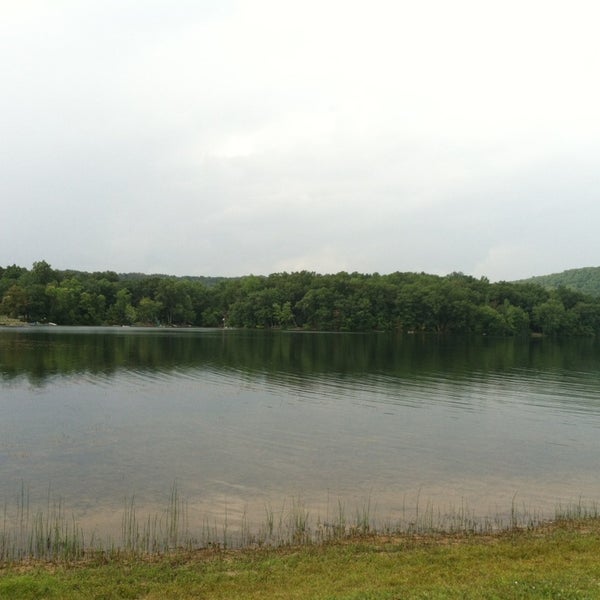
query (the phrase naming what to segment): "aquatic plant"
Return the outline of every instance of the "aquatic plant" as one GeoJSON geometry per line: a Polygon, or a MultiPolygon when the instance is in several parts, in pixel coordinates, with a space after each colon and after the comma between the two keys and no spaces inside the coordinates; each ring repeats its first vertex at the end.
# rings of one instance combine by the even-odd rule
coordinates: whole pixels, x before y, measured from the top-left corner
{"type": "MultiPolygon", "coordinates": [[[[380,534],[428,535],[435,534],[470,534],[529,529],[544,523],[549,519],[540,512],[518,503],[515,495],[508,513],[479,516],[465,503],[442,510],[423,500],[418,492],[415,505],[408,508],[404,498],[401,518],[379,519],[373,509],[370,495],[351,512],[339,498],[331,515],[328,501],[325,519],[316,511],[311,511],[302,497],[296,497],[283,502],[279,510],[274,510],[271,504],[265,505],[263,522],[253,527],[245,509],[239,522],[233,526],[226,508],[222,520],[204,518],[197,531],[190,527],[187,501],[182,497],[176,483],[172,486],[164,509],[156,513],[139,513],[134,497],[125,499],[122,515],[120,540],[93,532],[87,536],[75,516],[67,512],[62,499],[55,499],[49,490],[45,509],[31,509],[28,488],[22,484],[13,507],[5,502],[0,533],[0,562],[7,563],[28,559],[60,561],[73,561],[92,554],[144,556],[204,548],[231,548],[317,544],[352,537],[380,534]]],[[[579,498],[576,502],[557,505],[553,521],[597,519],[600,515],[599,504],[579,498]]]]}

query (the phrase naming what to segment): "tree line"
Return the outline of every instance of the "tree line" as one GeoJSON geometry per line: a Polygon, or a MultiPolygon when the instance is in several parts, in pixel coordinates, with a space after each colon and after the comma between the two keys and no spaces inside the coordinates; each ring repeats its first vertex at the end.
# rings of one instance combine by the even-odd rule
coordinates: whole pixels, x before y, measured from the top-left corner
{"type": "Polygon", "coordinates": [[[325,331],[386,331],[453,333],[507,336],[538,334],[551,335],[595,335],[600,333],[600,299],[566,287],[549,290],[532,283],[491,282],[486,278],[477,278],[459,273],[440,276],[423,273],[399,272],[384,275],[352,273],[321,274],[306,271],[234,278],[190,278],[161,275],[119,274],[111,271],[89,272],[55,270],[43,259],[29,269],[15,265],[0,268],[0,313],[29,322],[69,325],[142,325],[303,329],[325,331]]]}

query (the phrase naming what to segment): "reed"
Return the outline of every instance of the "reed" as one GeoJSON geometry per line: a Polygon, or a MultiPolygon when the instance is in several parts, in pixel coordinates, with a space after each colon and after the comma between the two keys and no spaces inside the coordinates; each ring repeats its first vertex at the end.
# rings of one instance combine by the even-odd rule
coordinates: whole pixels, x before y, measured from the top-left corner
{"type": "Polygon", "coordinates": [[[11,511],[5,502],[3,512],[3,523],[0,538],[0,561],[5,562],[26,559],[59,560],[74,560],[82,557],[86,548],[93,548],[97,540],[93,534],[87,546],[83,531],[74,518],[67,515],[61,500],[53,500],[49,490],[46,510],[31,511],[28,490],[23,483],[17,498],[15,510],[11,511]]]}
{"type": "Polygon", "coordinates": [[[125,500],[121,529],[121,542],[117,549],[121,551],[133,554],[142,554],[163,553],[177,549],[190,549],[196,545],[196,541],[189,531],[187,504],[180,496],[177,486],[174,483],[171,489],[166,507],[162,513],[156,514],[149,514],[140,519],[137,514],[134,497],[125,500]]]}
{"type": "Polygon", "coordinates": [[[585,502],[580,497],[577,502],[564,505],[559,504],[556,508],[555,513],[555,520],[558,521],[568,520],[572,521],[594,519],[600,517],[600,506],[597,501],[585,502]]]}
{"type": "MultiPolygon", "coordinates": [[[[404,498],[400,518],[383,520],[376,516],[370,496],[351,511],[338,499],[333,509],[327,504],[325,518],[312,511],[300,496],[284,502],[277,511],[269,504],[264,505],[264,521],[253,527],[245,509],[239,523],[232,524],[226,507],[222,521],[204,519],[195,532],[190,528],[187,502],[183,499],[176,484],[172,486],[162,512],[140,514],[133,497],[125,499],[121,522],[121,534],[118,542],[107,536],[103,537],[95,531],[86,536],[77,519],[66,511],[62,499],[54,499],[49,489],[45,510],[31,509],[28,488],[22,484],[13,507],[4,503],[0,539],[0,563],[10,563],[25,560],[74,561],[94,553],[108,557],[125,554],[135,557],[203,548],[229,548],[318,544],[341,539],[376,534],[471,534],[528,529],[538,526],[549,520],[542,513],[531,509],[513,497],[510,508],[504,515],[479,516],[464,502],[444,510],[437,508],[429,501],[423,501],[419,491],[414,506],[408,507],[404,498]]],[[[597,519],[600,515],[599,503],[583,501],[580,497],[577,502],[557,505],[553,521],[597,519]]]]}

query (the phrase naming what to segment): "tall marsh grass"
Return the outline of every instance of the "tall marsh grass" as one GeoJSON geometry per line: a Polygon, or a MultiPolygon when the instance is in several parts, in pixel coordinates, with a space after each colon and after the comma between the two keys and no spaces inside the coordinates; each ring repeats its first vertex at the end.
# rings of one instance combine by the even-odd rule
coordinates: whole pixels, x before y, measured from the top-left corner
{"type": "Polygon", "coordinates": [[[27,559],[72,560],[83,556],[85,549],[93,549],[95,542],[93,536],[86,542],[84,534],[74,518],[67,515],[61,500],[54,500],[49,492],[45,510],[31,510],[28,490],[23,484],[16,499],[16,506],[10,511],[8,504],[4,504],[2,524],[0,535],[0,560],[3,562],[27,559]]]}
{"type": "Polygon", "coordinates": [[[121,527],[121,543],[112,549],[134,554],[141,554],[164,553],[174,549],[191,549],[194,541],[189,532],[188,521],[187,505],[180,495],[175,483],[171,489],[167,505],[161,513],[138,517],[134,498],[127,500],[123,512],[121,527]]]}
{"type": "MultiPolygon", "coordinates": [[[[206,548],[229,548],[317,544],[352,537],[374,534],[395,535],[467,534],[488,533],[504,530],[532,528],[548,521],[548,516],[518,503],[515,496],[505,515],[479,516],[464,503],[444,510],[437,508],[430,502],[421,500],[419,493],[411,506],[404,499],[400,517],[385,520],[377,518],[370,497],[349,511],[340,499],[331,508],[328,500],[325,517],[311,510],[301,497],[290,498],[275,509],[271,504],[265,504],[263,520],[256,526],[251,523],[246,512],[232,523],[227,512],[221,520],[207,518],[193,528],[189,524],[188,506],[175,484],[171,488],[163,510],[156,513],[139,512],[133,497],[125,500],[122,512],[120,538],[101,536],[96,532],[86,535],[74,516],[69,515],[61,499],[55,500],[49,490],[45,509],[31,509],[28,489],[22,485],[12,506],[5,502],[0,533],[0,562],[7,563],[28,560],[71,561],[95,554],[107,556],[122,555],[140,556],[206,548]]],[[[581,500],[557,506],[552,520],[580,520],[600,518],[599,504],[581,500]]]]}

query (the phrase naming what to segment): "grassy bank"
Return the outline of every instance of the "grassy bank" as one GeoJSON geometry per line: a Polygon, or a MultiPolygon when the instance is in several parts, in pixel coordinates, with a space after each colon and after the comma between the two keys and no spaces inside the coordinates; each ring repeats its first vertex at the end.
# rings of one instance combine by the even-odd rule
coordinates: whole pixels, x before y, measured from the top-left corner
{"type": "Polygon", "coordinates": [[[376,524],[368,502],[348,514],[341,502],[329,510],[326,521],[311,513],[300,499],[292,500],[278,511],[266,506],[265,522],[253,531],[243,520],[236,533],[227,522],[208,524],[195,534],[188,529],[186,504],[173,484],[164,511],[155,515],[139,514],[132,498],[123,509],[121,536],[111,540],[85,534],[74,518],[69,516],[60,500],[48,499],[44,511],[30,508],[28,490],[23,483],[13,510],[6,504],[0,535],[0,599],[97,599],[137,598],[144,599],[297,598],[371,600],[420,598],[600,598],[600,516],[597,505],[580,502],[557,508],[551,523],[527,511],[519,510],[515,499],[508,519],[476,519],[466,507],[442,514],[429,503],[417,504],[408,521],[376,524]]]}
{"type": "Polygon", "coordinates": [[[78,563],[16,563],[0,570],[0,598],[21,599],[86,599],[97,598],[192,599],[259,598],[351,600],[380,600],[422,598],[600,598],[600,518],[577,519],[571,518],[530,529],[506,531],[493,534],[374,535],[321,544],[229,551],[214,549],[132,559],[125,553],[108,557],[105,553],[78,563]]]}

